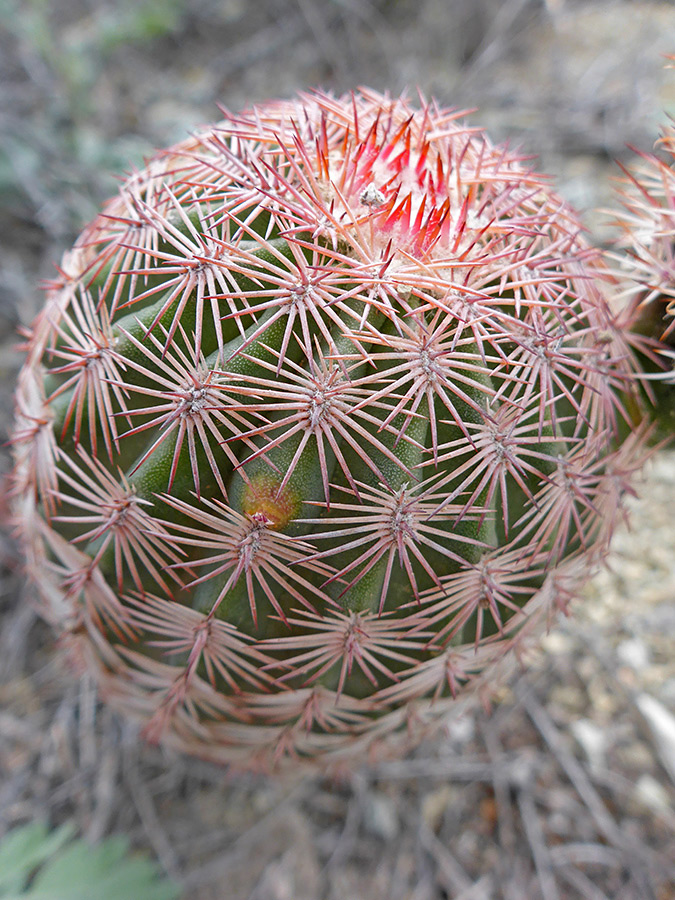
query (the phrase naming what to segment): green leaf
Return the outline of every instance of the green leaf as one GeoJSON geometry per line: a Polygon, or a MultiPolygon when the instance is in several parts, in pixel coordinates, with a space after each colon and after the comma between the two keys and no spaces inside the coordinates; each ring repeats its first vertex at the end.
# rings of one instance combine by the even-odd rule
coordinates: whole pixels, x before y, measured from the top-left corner
{"type": "Polygon", "coordinates": [[[23,890],[33,870],[59,851],[72,835],[72,828],[65,826],[50,832],[44,823],[33,823],[25,826],[16,828],[9,832],[0,843],[0,897],[4,898],[7,891],[15,893],[23,890]]]}
{"type": "Polygon", "coordinates": [[[0,842],[0,900],[133,900],[176,900],[180,892],[176,885],[160,877],[157,865],[143,855],[129,853],[128,840],[123,836],[110,837],[95,847],[73,836],[73,829],[68,824],[50,832],[44,824],[35,823],[13,829],[0,842]]]}

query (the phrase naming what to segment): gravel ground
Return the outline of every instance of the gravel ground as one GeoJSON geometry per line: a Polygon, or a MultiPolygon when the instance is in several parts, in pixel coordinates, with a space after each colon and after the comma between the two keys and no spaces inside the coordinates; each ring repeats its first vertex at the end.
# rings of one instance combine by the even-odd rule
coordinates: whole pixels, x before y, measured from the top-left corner
{"type": "MultiPolygon", "coordinates": [[[[184,900],[380,900],[672,900],[675,891],[675,453],[663,450],[655,455],[629,505],[631,524],[616,535],[608,568],[598,573],[569,619],[559,622],[503,694],[492,716],[478,710],[405,760],[361,768],[339,779],[243,777],[140,744],[135,728],[97,705],[94,686],[63,671],[48,631],[35,616],[9,531],[0,542],[0,831],[27,819],[72,820],[91,841],[124,830],[185,885],[184,900]]],[[[37,285],[115,184],[113,176],[152,150],[181,138],[197,123],[218,117],[217,101],[231,108],[314,85],[342,92],[358,84],[434,95],[444,104],[482,107],[473,120],[540,157],[540,168],[557,176],[560,191],[586,211],[590,229],[602,240],[607,232],[596,207],[609,203],[614,160],[630,161],[626,143],[650,149],[664,108],[675,114],[675,74],[663,68],[663,54],[675,51],[675,4],[668,2],[574,2],[570,0],[277,0],[139,0],[132,2],[2,0],[0,9],[0,424],[9,430],[12,382],[20,359],[11,352],[17,324],[31,320],[41,301],[37,285]]],[[[7,449],[1,450],[0,467],[9,468],[7,449]]]]}

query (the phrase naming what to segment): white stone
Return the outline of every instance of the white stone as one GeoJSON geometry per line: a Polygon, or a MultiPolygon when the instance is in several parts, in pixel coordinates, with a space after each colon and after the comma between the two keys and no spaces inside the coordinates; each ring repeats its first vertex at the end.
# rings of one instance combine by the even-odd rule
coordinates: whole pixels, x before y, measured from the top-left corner
{"type": "Polygon", "coordinates": [[[607,745],[607,736],[604,730],[596,723],[588,719],[579,719],[571,723],[570,728],[575,738],[586,755],[591,768],[597,770],[603,768],[605,764],[605,753],[607,745]]]}
{"type": "Polygon", "coordinates": [[[650,695],[643,693],[636,698],[636,705],[650,727],[659,757],[674,784],[675,782],[675,717],[665,706],[650,695]]]}
{"type": "Polygon", "coordinates": [[[650,663],[650,656],[649,649],[643,641],[636,638],[624,640],[617,648],[617,655],[622,664],[626,665],[636,671],[643,671],[650,663]]]}

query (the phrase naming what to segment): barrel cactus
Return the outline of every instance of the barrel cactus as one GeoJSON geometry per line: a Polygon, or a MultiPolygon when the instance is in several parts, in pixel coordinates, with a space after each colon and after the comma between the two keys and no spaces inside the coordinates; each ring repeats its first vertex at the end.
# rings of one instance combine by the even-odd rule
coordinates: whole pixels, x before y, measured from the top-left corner
{"type": "Polygon", "coordinates": [[[144,735],[203,757],[243,767],[269,768],[302,760],[327,765],[405,747],[499,685],[512,660],[570,599],[605,551],[645,444],[634,356],[645,349],[604,300],[600,264],[573,212],[523,159],[450,110],[363,91],[339,98],[319,93],[263,104],[200,131],[131,174],[65,257],[29,334],[16,398],[14,512],[44,616],[54,625],[72,662],[94,674],[103,698],[144,723],[144,735]]]}
{"type": "MultiPolygon", "coordinates": [[[[653,304],[655,314],[663,318],[665,312],[675,316],[675,126],[669,124],[664,127],[659,144],[660,154],[639,154],[640,162],[630,170],[626,170],[619,192],[623,208],[616,216],[615,224],[621,231],[617,261],[626,280],[626,291],[643,306],[653,304]]],[[[665,333],[670,334],[675,328],[672,319],[665,333]]]]}
{"type": "Polygon", "coordinates": [[[675,345],[675,127],[670,123],[664,127],[655,153],[639,153],[637,162],[628,169],[617,184],[618,205],[610,215],[618,236],[608,254],[609,267],[615,274],[617,285],[614,295],[616,305],[627,310],[634,330],[660,342],[654,350],[659,357],[646,373],[652,382],[654,406],[661,433],[669,439],[675,429],[675,354],[672,349],[675,345]]]}

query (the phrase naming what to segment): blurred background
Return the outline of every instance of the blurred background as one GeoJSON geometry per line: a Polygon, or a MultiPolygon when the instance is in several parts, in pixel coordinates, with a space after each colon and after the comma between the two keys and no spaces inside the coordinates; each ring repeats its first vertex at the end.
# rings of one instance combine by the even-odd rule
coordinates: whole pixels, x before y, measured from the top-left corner
{"type": "MultiPolygon", "coordinates": [[[[618,534],[608,569],[598,574],[571,619],[557,625],[526,672],[504,691],[503,701],[492,718],[479,711],[402,762],[363,768],[340,779],[241,777],[140,744],[134,727],[97,707],[94,687],[62,671],[49,633],[34,617],[8,527],[0,543],[0,831],[26,820],[73,821],[89,840],[123,830],[184,886],[184,900],[330,900],[340,898],[403,900],[673,900],[675,891],[675,455],[663,450],[657,454],[632,505],[632,529],[618,534]]],[[[627,144],[649,152],[667,113],[675,114],[675,71],[666,69],[664,55],[675,53],[675,3],[658,0],[112,0],[0,0],[0,438],[5,440],[11,423],[11,386],[21,359],[13,350],[18,325],[28,324],[42,303],[39,282],[52,276],[55,263],[123,176],[146,157],[220,115],[218,105],[236,110],[266,98],[316,87],[341,93],[363,84],[414,98],[418,90],[445,105],[474,110],[471,121],[536,158],[536,167],[554,176],[559,191],[581,210],[596,241],[611,237],[601,209],[612,202],[612,180],[634,156],[627,144]]],[[[0,472],[10,467],[8,448],[2,445],[0,472]]],[[[7,499],[0,494],[0,511],[7,520],[7,499]]]]}

